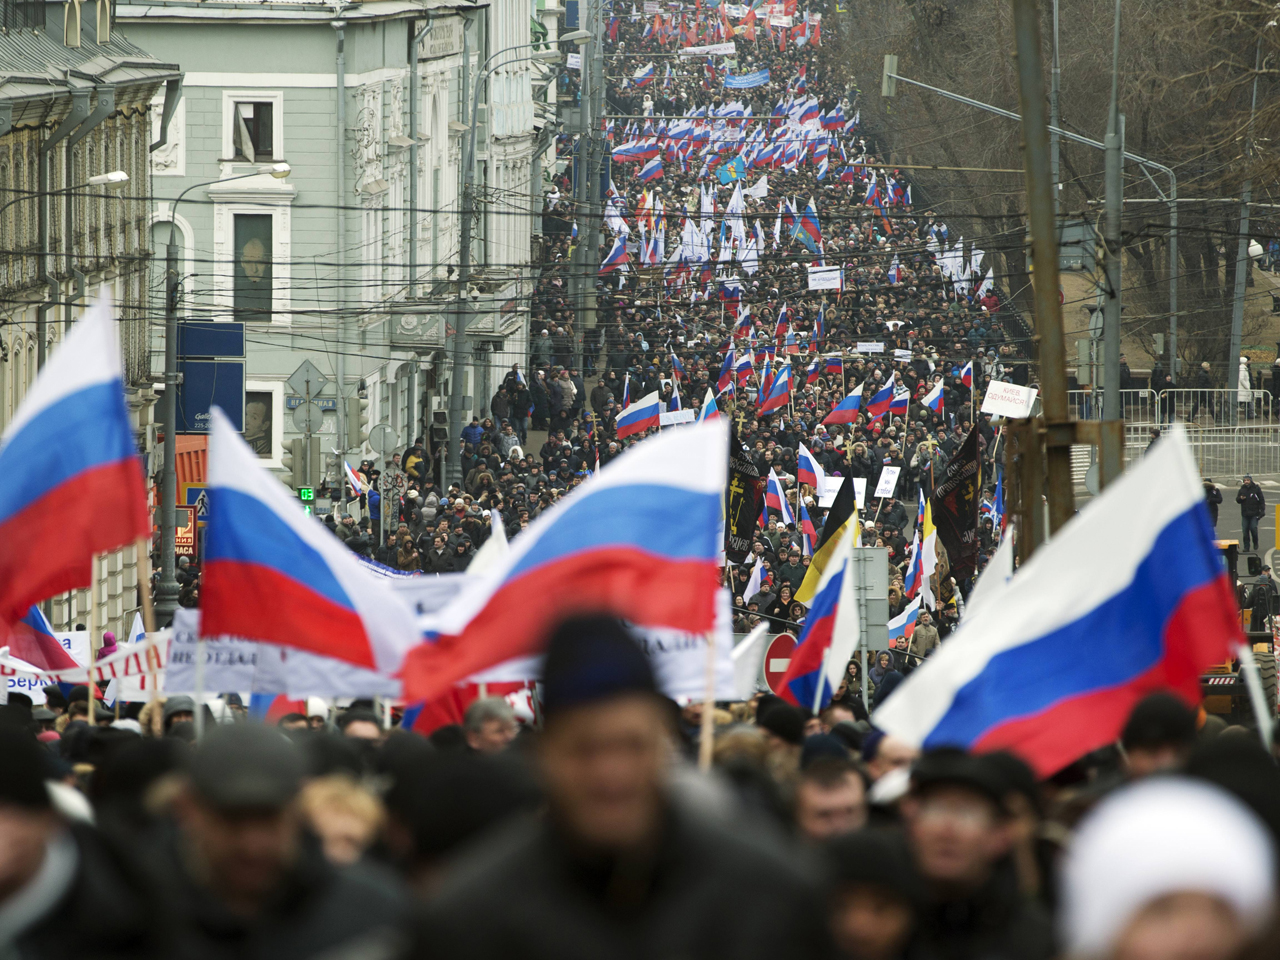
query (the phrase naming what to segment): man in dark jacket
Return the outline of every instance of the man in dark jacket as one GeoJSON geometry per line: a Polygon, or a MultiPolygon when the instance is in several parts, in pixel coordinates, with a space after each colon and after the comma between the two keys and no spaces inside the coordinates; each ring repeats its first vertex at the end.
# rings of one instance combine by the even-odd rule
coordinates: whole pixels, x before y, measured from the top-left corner
{"type": "Polygon", "coordinates": [[[620,622],[596,617],[569,621],[554,632],[547,651],[544,675],[544,728],[536,752],[550,810],[545,818],[518,821],[460,863],[430,907],[424,938],[439,956],[505,960],[516,953],[526,960],[585,960],[602,957],[732,957],[736,960],[788,960],[826,955],[821,899],[806,876],[757,831],[730,831],[679,805],[669,788],[670,714],[658,696],[649,662],[620,622]]]}
{"type": "Polygon", "coordinates": [[[1252,536],[1252,549],[1256,551],[1258,547],[1258,520],[1265,515],[1266,509],[1265,497],[1262,490],[1253,480],[1251,476],[1246,475],[1236,497],[1236,502],[1240,505],[1242,521],[1242,529],[1241,546],[1244,551],[1250,551],[1250,539],[1252,536]]]}
{"type": "Polygon", "coordinates": [[[41,749],[28,730],[8,721],[0,721],[0,749],[5,773],[0,778],[0,919],[0,955],[31,960],[58,960],[69,957],[92,957],[110,960],[148,960],[171,956],[174,945],[169,919],[155,912],[149,888],[119,851],[91,826],[66,824],[52,809],[45,785],[41,749]]]}
{"type": "Polygon", "coordinates": [[[928,903],[922,914],[918,942],[920,957],[953,960],[1046,960],[1055,954],[1051,923],[1046,913],[1020,891],[1010,855],[1013,839],[1005,798],[1012,790],[992,760],[948,748],[925,754],[912,771],[912,790],[903,807],[912,850],[918,869],[928,888],[928,903]]]}
{"type": "Polygon", "coordinates": [[[1219,508],[1223,500],[1221,492],[1210,478],[1206,478],[1203,482],[1206,506],[1215,530],[1219,514],[1219,508]]]}
{"type": "Polygon", "coordinates": [[[164,881],[154,915],[172,918],[184,942],[174,955],[207,958],[271,957],[275,960],[303,960],[322,957],[394,957],[409,930],[410,906],[405,893],[389,875],[364,866],[342,868],[327,863],[315,838],[304,832],[297,799],[305,768],[299,750],[275,728],[254,724],[219,725],[207,734],[190,760],[188,780],[174,803],[178,832],[153,860],[164,881]]]}

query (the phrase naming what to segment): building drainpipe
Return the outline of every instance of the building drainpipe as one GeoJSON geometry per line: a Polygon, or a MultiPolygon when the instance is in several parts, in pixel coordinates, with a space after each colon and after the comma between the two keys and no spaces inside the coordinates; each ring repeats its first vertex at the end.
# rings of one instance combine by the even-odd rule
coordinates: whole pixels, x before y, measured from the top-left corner
{"type": "Polygon", "coordinates": [[[49,194],[50,156],[55,146],[65,138],[89,116],[90,89],[71,91],[72,105],[69,113],[39,149],[38,164],[38,197],[39,281],[47,287],[47,298],[38,306],[36,326],[37,346],[37,370],[44,367],[47,350],[47,319],[49,311],[57,305],[60,292],[58,281],[50,274],[50,234],[51,198],[49,194]]]}
{"type": "MultiPolygon", "coordinates": [[[[336,19],[330,22],[336,34],[336,118],[337,136],[335,175],[336,179],[337,249],[337,289],[338,335],[336,367],[337,387],[337,418],[339,459],[345,459],[347,435],[345,402],[346,396],[346,375],[347,323],[345,311],[346,256],[345,165],[346,104],[345,99],[345,20],[336,19]]],[[[340,12],[344,5],[339,5],[336,12],[340,12]]],[[[338,467],[340,476],[341,466],[339,462],[338,467]]]]}

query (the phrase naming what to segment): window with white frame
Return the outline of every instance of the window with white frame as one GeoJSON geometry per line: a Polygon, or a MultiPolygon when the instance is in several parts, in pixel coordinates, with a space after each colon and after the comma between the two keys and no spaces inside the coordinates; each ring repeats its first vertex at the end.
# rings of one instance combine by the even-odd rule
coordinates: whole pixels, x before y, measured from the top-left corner
{"type": "Polygon", "coordinates": [[[284,159],[284,144],[283,129],[284,112],[283,91],[223,90],[222,160],[245,163],[280,161],[284,159]]]}

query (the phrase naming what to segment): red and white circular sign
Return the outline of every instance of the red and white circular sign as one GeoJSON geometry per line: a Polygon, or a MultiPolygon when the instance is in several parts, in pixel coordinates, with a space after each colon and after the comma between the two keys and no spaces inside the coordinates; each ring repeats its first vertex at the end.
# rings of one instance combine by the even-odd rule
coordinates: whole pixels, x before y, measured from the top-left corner
{"type": "Polygon", "coordinates": [[[780,633],[770,642],[766,650],[763,664],[766,681],[771,691],[776,695],[781,695],[782,681],[790,664],[792,654],[797,642],[794,635],[787,633],[780,633]]]}

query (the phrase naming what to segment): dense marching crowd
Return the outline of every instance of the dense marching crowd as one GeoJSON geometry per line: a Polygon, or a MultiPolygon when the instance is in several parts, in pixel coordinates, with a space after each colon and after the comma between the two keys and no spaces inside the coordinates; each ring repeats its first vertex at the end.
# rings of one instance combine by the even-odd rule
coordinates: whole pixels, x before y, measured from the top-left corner
{"type": "Polygon", "coordinates": [[[255,723],[234,696],[199,705],[185,695],[88,711],[88,688],[47,687],[44,707],[13,694],[0,716],[0,951],[23,960],[110,958],[528,957],[534,960],[604,957],[850,958],[856,960],[1040,960],[1059,955],[1134,960],[1232,960],[1273,955],[1277,941],[1274,842],[1280,827],[1280,769],[1249,730],[1204,717],[1170,694],[1153,694],[1135,707],[1118,742],[1043,778],[1011,754],[916,748],[874,729],[841,699],[814,715],[766,694],[718,710],[710,774],[696,773],[701,704],[680,707],[661,696],[647,656],[619,622],[595,617],[562,622],[549,637],[538,725],[520,723],[506,699],[476,699],[462,722],[422,735],[385,726],[385,715],[368,701],[334,712],[330,701],[255,723]],[[193,735],[197,710],[204,713],[204,737],[193,735]]]}
{"type": "MultiPolygon", "coordinates": [[[[786,598],[823,527],[820,491],[797,487],[797,449],[802,442],[829,476],[864,478],[872,492],[885,466],[901,468],[893,499],[865,502],[864,543],[888,547],[893,579],[892,614],[906,604],[901,582],[916,521],[916,501],[977,422],[987,499],[994,495],[998,433],[973,407],[994,380],[1029,383],[1023,328],[981,272],[981,250],[962,246],[935,215],[912,204],[908,177],[880,160],[881,146],[857,121],[857,95],[829,64],[816,20],[807,42],[752,16],[739,22],[738,57],[731,63],[673,56],[682,45],[723,41],[733,22],[688,11],[655,17],[634,13],[609,20],[606,68],[611,149],[652,135],[663,146],[661,178],[641,180],[643,161],[611,163],[611,196],[599,251],[586,253],[588,262],[602,262],[619,240],[630,262],[597,276],[597,324],[584,330],[569,288],[573,246],[586,238],[586,214],[575,210],[567,172],[549,188],[544,215],[544,264],[532,302],[529,361],[506,374],[480,417],[464,429],[464,481],[447,489],[420,440],[395,460],[409,475],[408,493],[395,511],[371,497],[366,529],[347,519],[334,529],[357,551],[398,570],[437,573],[465,570],[499,517],[509,538],[645,433],[617,439],[615,423],[625,404],[657,391],[664,409],[701,410],[709,388],[721,415],[730,416],[762,475],[777,473],[793,515],[802,501],[815,529],[809,540],[775,508],[757,533],[754,554],[764,562],[761,590],[735,597],[742,631],[766,613],[777,624],[803,622],[804,608],[786,598]],[[704,148],[763,133],[787,143],[798,128],[772,113],[789,103],[817,103],[820,115],[848,118],[820,135],[848,161],[830,162],[823,176],[808,144],[799,163],[748,169],[741,179],[723,185],[703,164],[734,155],[704,148]],[[763,246],[753,257],[725,236],[732,199],[767,176],[767,193],[745,197],[742,224],[763,246]],[[793,390],[785,408],[759,414],[761,377],[791,363],[793,390]],[[801,212],[811,200],[820,226],[822,249],[814,254],[777,211],[790,200],[801,212]],[[724,112],[729,105],[734,119],[705,122],[708,139],[681,151],[682,135],[663,138],[683,116],[724,112]],[[911,396],[905,412],[871,418],[864,413],[870,396],[894,378],[911,396]],[[863,413],[851,424],[823,425],[823,418],[858,385],[863,385],[863,413]],[[808,264],[842,267],[843,289],[809,290],[808,264]],[[722,369],[727,351],[752,358],[752,370],[723,391],[722,369]],[[769,69],[768,83],[741,91],[723,89],[724,76],[769,69]],[[677,250],[686,217],[707,243],[701,255],[677,250]],[[643,247],[665,221],[664,263],[644,264],[643,247]],[[655,62],[654,80],[637,88],[634,76],[655,62]],[[923,402],[940,381],[941,408],[923,402]],[[547,431],[537,450],[528,446],[530,431],[547,431]],[[858,352],[859,343],[881,343],[884,353],[858,352]],[[872,179],[883,202],[866,202],[872,179]]],[[[942,583],[937,618],[944,634],[958,613],[950,585],[942,583]]],[[[989,525],[983,532],[984,559],[999,538],[989,525]]],[[[750,570],[728,572],[745,588],[750,570]]],[[[560,149],[567,158],[575,141],[562,136],[560,149]]],[[[810,14],[793,10],[797,25],[810,14]]]]}

